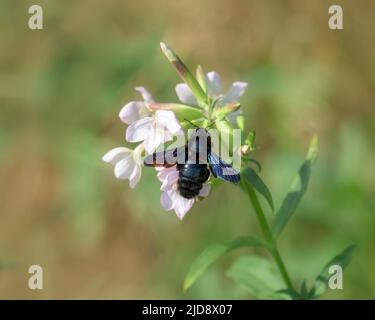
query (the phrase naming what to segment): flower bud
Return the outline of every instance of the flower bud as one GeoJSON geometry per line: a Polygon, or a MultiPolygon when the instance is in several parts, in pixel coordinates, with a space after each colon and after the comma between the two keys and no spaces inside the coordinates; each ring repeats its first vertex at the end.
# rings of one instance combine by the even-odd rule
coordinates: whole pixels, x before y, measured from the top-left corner
{"type": "Polygon", "coordinates": [[[207,106],[207,96],[201,86],[196,79],[185,65],[181,59],[168,47],[167,47],[165,43],[161,42],[160,45],[161,49],[165,55],[177,72],[182,79],[189,87],[192,91],[201,106],[207,106]]]}
{"type": "Polygon", "coordinates": [[[250,151],[255,150],[255,141],[256,135],[255,130],[254,132],[253,130],[249,132],[245,140],[245,145],[247,145],[249,147],[250,151]]]}
{"type": "Polygon", "coordinates": [[[221,119],[225,117],[227,115],[238,110],[240,107],[240,103],[236,102],[232,103],[230,103],[222,107],[215,108],[213,115],[219,119],[221,119]]]}
{"type": "Polygon", "coordinates": [[[186,119],[191,121],[202,117],[203,115],[201,109],[191,106],[182,104],[174,103],[152,103],[147,106],[154,112],[158,110],[169,110],[174,112],[177,118],[181,121],[186,119]]]}
{"type": "Polygon", "coordinates": [[[249,146],[247,145],[242,145],[240,149],[240,152],[242,156],[249,154],[251,150],[249,146]]]}

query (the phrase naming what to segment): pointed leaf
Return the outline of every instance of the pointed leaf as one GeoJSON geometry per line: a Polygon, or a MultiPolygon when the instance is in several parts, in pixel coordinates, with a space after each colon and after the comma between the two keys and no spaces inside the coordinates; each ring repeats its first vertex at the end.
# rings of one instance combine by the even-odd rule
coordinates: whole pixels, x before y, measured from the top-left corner
{"type": "Polygon", "coordinates": [[[272,225],[272,232],[276,238],[282,231],[295,211],[299,203],[307,188],[310,176],[312,164],[315,162],[317,156],[318,150],[318,143],[317,136],[314,136],[310,143],[310,146],[305,160],[299,170],[298,175],[294,179],[288,193],[284,199],[280,208],[276,214],[275,218],[272,225]]]}
{"type": "Polygon", "coordinates": [[[233,280],[248,289],[253,296],[258,299],[282,299],[283,295],[277,292],[283,288],[283,283],[277,271],[272,263],[268,260],[264,258],[256,256],[246,256],[238,259],[228,270],[226,274],[233,280]]]}
{"type": "Polygon", "coordinates": [[[262,167],[260,163],[256,160],[252,158],[248,158],[248,162],[249,161],[253,163],[257,166],[258,171],[260,172],[262,171],[262,167]]]}
{"type": "Polygon", "coordinates": [[[284,294],[285,294],[291,298],[291,299],[295,300],[299,300],[301,298],[299,293],[296,290],[287,288],[288,289],[282,289],[277,291],[277,293],[284,294]]]}
{"type": "Polygon", "coordinates": [[[233,250],[245,247],[253,247],[266,246],[263,240],[255,237],[249,236],[243,236],[235,239],[225,244],[213,244],[207,247],[194,261],[191,266],[189,271],[185,278],[184,285],[184,290],[186,290],[193,285],[200,276],[204,273],[206,269],[218,259],[225,254],[233,250]]]}
{"type": "Polygon", "coordinates": [[[330,266],[335,265],[339,265],[344,269],[350,262],[353,256],[354,252],[356,248],[356,245],[350,245],[326,264],[325,266],[316,278],[315,283],[313,290],[314,296],[317,297],[324,293],[327,288],[328,284],[329,277],[331,276],[328,271],[329,271],[330,266]]]}
{"type": "Polygon", "coordinates": [[[301,285],[300,292],[300,298],[304,300],[308,300],[309,292],[307,288],[306,280],[304,279],[301,285]]]}
{"type": "Polygon", "coordinates": [[[255,147],[256,132],[253,130],[249,132],[245,140],[245,144],[248,145],[251,151],[255,150],[256,146],[255,147]]]}
{"type": "Polygon", "coordinates": [[[255,171],[255,170],[250,167],[246,167],[243,171],[242,169],[241,177],[250,185],[257,191],[266,199],[272,210],[274,210],[274,206],[272,196],[270,191],[266,185],[263,181],[258,175],[255,171]]]}

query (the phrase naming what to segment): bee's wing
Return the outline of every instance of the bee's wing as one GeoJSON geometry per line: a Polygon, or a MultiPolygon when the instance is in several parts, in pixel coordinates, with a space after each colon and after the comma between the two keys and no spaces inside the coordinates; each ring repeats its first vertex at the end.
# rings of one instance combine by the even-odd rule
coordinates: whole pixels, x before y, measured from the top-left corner
{"type": "Polygon", "coordinates": [[[186,148],[185,146],[177,148],[171,149],[165,151],[159,152],[154,153],[144,158],[144,165],[146,166],[157,167],[167,167],[165,168],[171,167],[177,164],[178,163],[184,163],[184,162],[186,158],[186,148]]]}
{"type": "Polygon", "coordinates": [[[240,176],[239,172],[235,170],[232,166],[223,161],[219,156],[211,152],[208,156],[208,160],[210,168],[212,173],[216,178],[220,178],[227,181],[234,183],[238,183],[240,180],[240,176]]]}

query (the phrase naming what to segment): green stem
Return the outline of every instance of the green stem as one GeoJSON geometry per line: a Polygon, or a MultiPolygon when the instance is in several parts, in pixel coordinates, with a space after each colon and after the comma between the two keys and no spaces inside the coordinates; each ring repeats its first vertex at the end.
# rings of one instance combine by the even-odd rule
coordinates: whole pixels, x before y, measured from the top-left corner
{"type": "Polygon", "coordinates": [[[293,286],[292,282],[287,271],[286,267],[284,263],[277,247],[276,243],[274,243],[274,248],[271,252],[279,268],[281,274],[283,278],[285,283],[289,289],[295,290],[293,286]]]}
{"type": "Polygon", "coordinates": [[[266,218],[256,193],[253,188],[245,184],[244,185],[250,198],[250,200],[253,206],[261,228],[267,242],[269,246],[269,250],[275,261],[277,265],[283,279],[285,283],[288,288],[294,290],[293,285],[282,258],[279,252],[276,241],[273,235],[266,218]]]}

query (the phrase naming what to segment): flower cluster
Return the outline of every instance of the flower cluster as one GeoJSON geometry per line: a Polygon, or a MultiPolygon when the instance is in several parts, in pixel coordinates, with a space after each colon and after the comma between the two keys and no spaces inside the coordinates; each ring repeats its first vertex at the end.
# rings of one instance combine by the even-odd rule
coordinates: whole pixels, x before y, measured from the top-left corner
{"type": "Polygon", "coordinates": [[[121,110],[119,114],[120,119],[128,125],[125,136],[127,142],[140,144],[133,150],[123,147],[118,147],[111,150],[103,156],[103,160],[114,165],[114,172],[117,179],[128,179],[131,188],[134,188],[139,181],[141,176],[142,164],[142,155],[145,151],[149,154],[153,153],[162,143],[173,140],[173,136],[181,130],[181,126],[177,120],[175,115],[172,111],[164,110],[152,111],[149,106],[154,101],[150,93],[144,87],[137,87],[136,90],[141,93],[144,101],[133,101],[125,105],[121,110]]]}
{"type": "MultiPolygon", "coordinates": [[[[120,120],[128,125],[125,136],[126,142],[139,144],[133,149],[118,147],[111,150],[103,156],[103,161],[113,164],[116,178],[129,180],[130,187],[134,188],[140,180],[144,157],[153,154],[159,147],[170,141],[176,136],[184,134],[184,129],[194,121],[202,126],[213,121],[218,128],[223,124],[235,127],[236,119],[241,112],[237,99],[246,91],[247,83],[243,82],[234,82],[227,94],[221,94],[222,88],[220,76],[215,72],[203,73],[199,66],[197,70],[197,77],[193,76],[180,59],[167,47],[162,42],[161,47],[164,53],[185,82],[177,85],[175,90],[180,103],[162,103],[156,102],[150,93],[144,87],[137,87],[136,91],[143,97],[141,101],[131,101],[122,108],[119,114],[120,120]]],[[[176,165],[168,168],[160,167],[156,168],[158,178],[161,183],[161,204],[166,211],[173,210],[181,220],[195,203],[195,198],[187,199],[180,195],[177,188],[179,174],[176,165]]],[[[200,191],[198,197],[207,197],[211,186],[206,181],[200,191]]]]}

